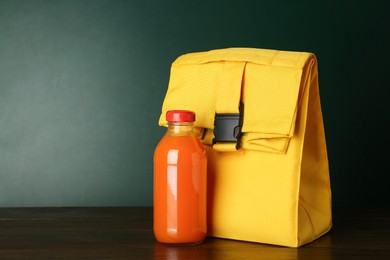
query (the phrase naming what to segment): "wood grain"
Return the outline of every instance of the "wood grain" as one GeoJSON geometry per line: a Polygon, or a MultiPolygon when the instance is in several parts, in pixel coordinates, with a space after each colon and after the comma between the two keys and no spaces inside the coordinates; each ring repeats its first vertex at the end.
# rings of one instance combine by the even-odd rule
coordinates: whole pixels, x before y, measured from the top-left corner
{"type": "Polygon", "coordinates": [[[331,232],[319,239],[305,246],[298,249],[223,239],[207,238],[202,244],[195,246],[167,246],[156,243],[152,229],[152,208],[130,207],[126,208],[0,208],[0,259],[229,259],[325,259],[390,259],[390,209],[335,209],[334,214],[334,225],[331,232]]]}

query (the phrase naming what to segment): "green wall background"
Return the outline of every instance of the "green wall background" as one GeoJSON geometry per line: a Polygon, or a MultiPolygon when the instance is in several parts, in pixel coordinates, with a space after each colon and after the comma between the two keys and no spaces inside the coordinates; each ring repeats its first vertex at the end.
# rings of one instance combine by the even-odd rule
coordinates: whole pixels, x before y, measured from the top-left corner
{"type": "Polygon", "coordinates": [[[385,1],[153,1],[88,0],[72,1],[45,0],[22,1],[0,0],[0,206],[152,206],[152,159],[154,148],[164,132],[157,124],[161,105],[168,85],[170,65],[175,58],[183,53],[229,47],[252,47],[315,52],[319,62],[320,88],[330,164],[334,206],[390,205],[388,192],[389,182],[388,158],[389,154],[389,53],[390,23],[385,1]]]}

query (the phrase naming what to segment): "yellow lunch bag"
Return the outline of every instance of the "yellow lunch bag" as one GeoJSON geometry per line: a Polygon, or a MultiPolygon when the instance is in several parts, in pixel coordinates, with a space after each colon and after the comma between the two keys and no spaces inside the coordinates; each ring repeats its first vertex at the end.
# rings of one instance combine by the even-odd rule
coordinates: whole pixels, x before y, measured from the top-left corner
{"type": "Polygon", "coordinates": [[[195,129],[206,149],[208,157],[208,203],[207,207],[208,229],[208,236],[272,244],[290,247],[298,247],[314,240],[330,230],[332,223],[330,182],[327,153],[318,86],[318,74],[316,57],[313,53],[283,51],[249,48],[229,48],[203,52],[191,53],[180,56],[172,63],[169,85],[164,101],[159,122],[160,126],[167,126],[165,115],[166,111],[176,109],[191,110],[196,113],[195,129]]]}

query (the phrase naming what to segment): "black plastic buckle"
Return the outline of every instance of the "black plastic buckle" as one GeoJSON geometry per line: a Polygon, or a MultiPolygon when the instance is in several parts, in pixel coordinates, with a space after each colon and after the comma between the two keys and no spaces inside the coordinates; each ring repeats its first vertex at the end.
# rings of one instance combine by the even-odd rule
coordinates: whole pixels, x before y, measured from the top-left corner
{"type": "Polygon", "coordinates": [[[235,142],[237,151],[240,147],[240,139],[242,134],[241,130],[243,121],[242,112],[242,105],[240,105],[239,114],[216,114],[214,122],[214,133],[213,144],[220,142],[235,142]]]}

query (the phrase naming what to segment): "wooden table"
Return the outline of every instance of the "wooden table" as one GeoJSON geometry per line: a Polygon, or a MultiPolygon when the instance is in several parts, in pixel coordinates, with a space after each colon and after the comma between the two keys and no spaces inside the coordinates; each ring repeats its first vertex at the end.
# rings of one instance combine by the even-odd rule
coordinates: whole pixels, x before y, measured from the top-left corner
{"type": "Polygon", "coordinates": [[[152,229],[152,208],[132,207],[128,208],[0,208],[0,259],[172,259],[301,259],[374,259],[390,259],[390,209],[344,209],[334,210],[334,226],[331,232],[319,239],[303,247],[297,249],[222,239],[208,238],[201,244],[196,246],[178,247],[166,246],[156,243],[152,229]]]}

